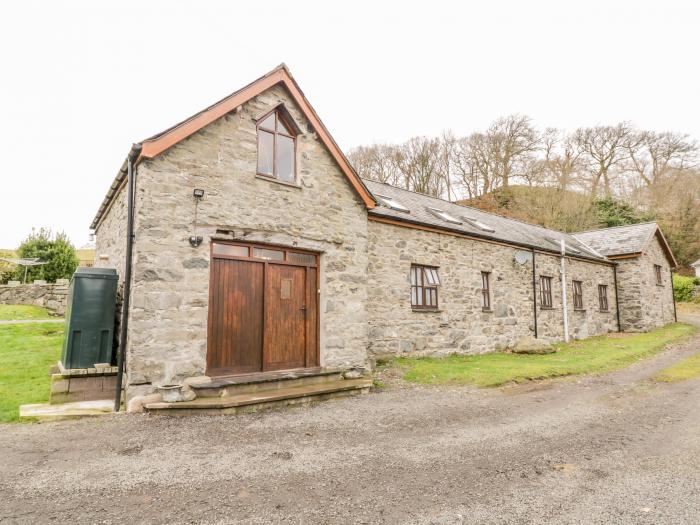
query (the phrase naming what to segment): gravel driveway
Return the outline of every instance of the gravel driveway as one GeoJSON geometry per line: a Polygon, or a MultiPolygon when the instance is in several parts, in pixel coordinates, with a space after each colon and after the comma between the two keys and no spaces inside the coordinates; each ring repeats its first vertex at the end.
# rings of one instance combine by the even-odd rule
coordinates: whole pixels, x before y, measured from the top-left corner
{"type": "Polygon", "coordinates": [[[647,379],[656,371],[685,356],[700,351],[700,336],[617,373],[486,390],[398,385],[377,393],[305,407],[240,416],[175,418],[141,415],[117,415],[98,419],[28,425],[0,425],[0,523],[74,522],[79,523],[228,523],[232,522],[349,523],[700,523],[700,378],[676,384],[656,384],[647,379]]]}

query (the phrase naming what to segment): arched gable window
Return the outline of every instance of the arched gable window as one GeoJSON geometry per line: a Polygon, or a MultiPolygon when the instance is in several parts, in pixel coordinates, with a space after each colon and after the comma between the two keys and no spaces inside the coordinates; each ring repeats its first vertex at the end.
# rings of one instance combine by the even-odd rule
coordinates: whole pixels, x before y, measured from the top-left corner
{"type": "Polygon", "coordinates": [[[258,151],[257,174],[273,178],[286,182],[295,182],[295,133],[287,115],[279,108],[277,108],[259,120],[257,125],[258,151]]]}

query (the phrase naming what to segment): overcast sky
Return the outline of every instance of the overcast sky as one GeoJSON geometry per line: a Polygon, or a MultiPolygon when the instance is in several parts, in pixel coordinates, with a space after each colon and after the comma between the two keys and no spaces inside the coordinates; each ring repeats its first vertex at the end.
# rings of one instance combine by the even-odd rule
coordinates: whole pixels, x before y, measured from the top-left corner
{"type": "Polygon", "coordinates": [[[377,141],[399,142],[415,135],[435,135],[448,128],[462,135],[485,127],[496,117],[516,112],[530,115],[539,126],[575,127],[628,120],[648,129],[680,131],[700,139],[700,2],[689,1],[563,1],[395,2],[288,2],[126,1],[25,1],[2,4],[0,39],[0,150],[1,154],[0,248],[15,248],[34,226],[66,231],[78,248],[89,240],[89,224],[132,142],[139,141],[191,115],[285,61],[313,105],[343,150],[377,141]]]}

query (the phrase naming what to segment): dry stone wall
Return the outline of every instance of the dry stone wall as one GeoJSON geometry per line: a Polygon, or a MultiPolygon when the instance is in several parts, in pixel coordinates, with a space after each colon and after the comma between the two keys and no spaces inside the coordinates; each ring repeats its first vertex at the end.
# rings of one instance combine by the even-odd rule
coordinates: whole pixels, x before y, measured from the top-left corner
{"type": "MultiPolygon", "coordinates": [[[[452,353],[480,353],[513,347],[522,339],[534,336],[532,261],[518,262],[515,257],[516,248],[459,237],[369,221],[369,353],[375,358],[387,355],[413,354],[418,355],[444,355],[452,353]],[[439,289],[439,307],[437,311],[412,310],[410,302],[410,264],[438,266],[441,282],[439,289]],[[481,271],[491,272],[491,312],[481,311],[481,271]]],[[[612,266],[566,259],[570,331],[572,337],[581,338],[617,330],[612,266]],[[570,283],[574,279],[583,281],[584,310],[574,311],[570,283]],[[608,284],[609,312],[599,312],[597,284],[608,284]]],[[[536,253],[538,337],[548,341],[563,340],[563,319],[558,257],[536,253]],[[545,311],[539,305],[539,275],[552,276],[553,308],[545,311]]]]}
{"type": "Polygon", "coordinates": [[[50,313],[60,316],[65,316],[69,279],[60,279],[55,283],[45,283],[45,281],[34,284],[16,284],[0,285],[0,304],[29,305],[33,305],[43,307],[48,309],[50,313]]]}

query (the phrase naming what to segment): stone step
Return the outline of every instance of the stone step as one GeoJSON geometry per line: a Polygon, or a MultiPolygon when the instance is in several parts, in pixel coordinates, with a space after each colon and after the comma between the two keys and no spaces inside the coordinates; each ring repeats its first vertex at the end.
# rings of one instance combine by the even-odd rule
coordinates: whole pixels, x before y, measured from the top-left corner
{"type": "Polygon", "coordinates": [[[104,399],[100,400],[96,400],[58,404],[36,404],[20,405],[19,412],[20,419],[35,419],[45,421],[97,416],[108,414],[113,412],[114,404],[114,400],[110,399],[104,399]]]}
{"type": "Polygon", "coordinates": [[[218,397],[199,397],[191,401],[187,401],[172,403],[159,402],[146,404],[144,408],[149,412],[165,414],[229,413],[237,413],[243,411],[251,411],[263,408],[300,403],[368,392],[372,384],[372,379],[360,379],[336,380],[317,384],[298,386],[218,397]]]}
{"type": "Polygon", "coordinates": [[[214,378],[208,382],[191,384],[190,386],[195,392],[198,398],[214,398],[288,388],[315,385],[337,381],[342,379],[342,371],[333,369],[306,369],[297,371],[271,372],[238,376],[214,378]]]}

